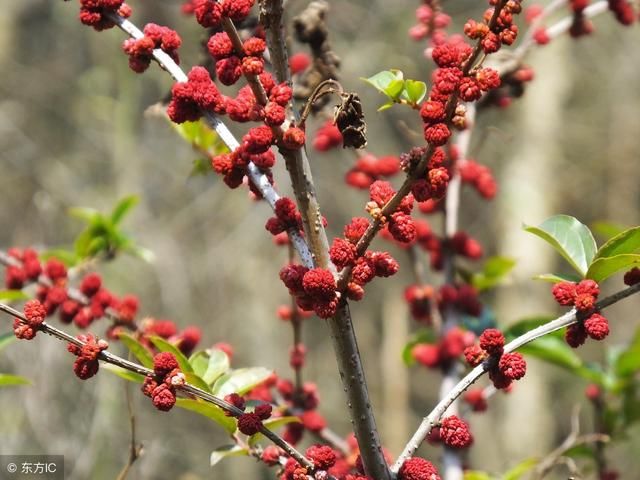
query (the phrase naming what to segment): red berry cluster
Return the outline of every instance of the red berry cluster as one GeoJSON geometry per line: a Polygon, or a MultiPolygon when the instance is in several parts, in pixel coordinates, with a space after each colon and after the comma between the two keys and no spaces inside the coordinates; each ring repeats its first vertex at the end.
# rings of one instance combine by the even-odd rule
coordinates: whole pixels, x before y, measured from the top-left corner
{"type": "Polygon", "coordinates": [[[98,31],[112,28],[116,24],[108,17],[111,15],[118,15],[127,19],[132,12],[130,7],[122,0],[80,0],[80,9],[79,18],[82,23],[93,28],[98,31]]]}
{"type": "Polygon", "coordinates": [[[603,340],[609,333],[609,327],[608,320],[595,310],[597,298],[599,294],[599,285],[594,280],[583,280],[578,283],[568,282],[562,282],[556,283],[552,289],[553,296],[558,303],[563,306],[574,306],[580,315],[577,323],[570,325],[565,332],[565,339],[571,347],[576,348],[583,344],[586,340],[589,337],[595,340],[603,340]]]}
{"type": "Polygon", "coordinates": [[[298,231],[302,231],[302,218],[294,201],[287,197],[283,197],[276,201],[274,210],[275,216],[268,219],[265,225],[265,227],[271,234],[275,236],[292,229],[298,231]]]}
{"type": "MultiPolygon", "coordinates": [[[[221,83],[225,85],[232,85],[236,83],[243,74],[248,75],[260,75],[264,70],[264,65],[263,54],[266,48],[266,43],[262,38],[256,37],[252,37],[246,40],[243,45],[243,53],[240,55],[236,55],[233,44],[226,32],[220,32],[213,35],[208,41],[207,46],[209,52],[215,61],[215,66],[216,74],[221,83]]],[[[284,117],[282,120],[278,125],[284,121],[284,117]]]]}
{"type": "Polygon", "coordinates": [[[456,360],[462,355],[466,348],[473,344],[475,340],[475,336],[471,331],[466,331],[459,327],[453,327],[442,336],[437,344],[427,343],[420,343],[415,345],[412,349],[411,353],[413,358],[421,364],[429,368],[435,368],[446,367],[456,360]]]}
{"type": "Polygon", "coordinates": [[[481,388],[476,388],[474,389],[470,389],[465,393],[463,397],[463,401],[469,405],[474,412],[483,412],[487,410],[488,406],[487,399],[483,389],[481,388]]]}
{"type": "Polygon", "coordinates": [[[159,410],[164,411],[169,411],[175,405],[176,399],[176,387],[184,385],[185,381],[185,376],[180,370],[176,357],[171,352],[162,352],[155,355],[154,360],[153,374],[146,376],[142,388],[142,392],[147,396],[151,398],[155,407],[159,410]]]}
{"type": "Polygon", "coordinates": [[[316,132],[313,142],[314,149],[320,152],[328,151],[333,148],[337,147],[343,143],[343,138],[341,132],[332,120],[327,120],[316,132]]]}
{"type": "Polygon", "coordinates": [[[636,285],[634,284],[640,283],[640,268],[636,267],[635,267],[624,274],[624,283],[629,286],[636,285]]]}
{"type": "Polygon", "coordinates": [[[418,41],[430,37],[431,43],[435,45],[442,43],[446,40],[446,34],[444,30],[448,27],[451,22],[451,17],[440,10],[439,2],[428,0],[416,9],[415,15],[418,23],[409,29],[409,36],[414,40],[418,41]]]}
{"type": "MultiPolygon", "coordinates": [[[[411,214],[414,204],[414,198],[411,193],[403,198],[395,212],[388,216],[385,220],[385,226],[391,236],[398,242],[407,244],[415,241],[417,234],[417,230],[411,214]]],[[[367,205],[368,212],[375,218],[380,218],[382,208],[393,198],[396,192],[390,183],[386,181],[378,180],[369,185],[370,202],[367,205]]]]}
{"type": "Polygon", "coordinates": [[[332,273],[328,270],[320,268],[309,269],[300,265],[291,264],[280,270],[280,277],[283,282],[289,289],[291,295],[295,296],[298,306],[302,309],[308,311],[313,310],[320,318],[328,318],[334,315],[338,306],[338,298],[335,279],[332,273]]]}
{"type": "Polygon", "coordinates": [[[312,61],[308,54],[301,52],[300,53],[296,53],[290,56],[288,61],[290,70],[292,75],[296,75],[302,73],[311,65],[312,61]]]}
{"type": "Polygon", "coordinates": [[[167,27],[160,26],[153,23],[148,23],[143,30],[144,36],[139,39],[128,38],[123,44],[123,50],[129,57],[129,65],[132,70],[137,73],[142,73],[148,68],[153,58],[153,49],[160,49],[166,53],[177,63],[179,63],[179,58],[177,50],[180,46],[182,41],[177,32],[167,27]]]}
{"type": "Polygon", "coordinates": [[[368,189],[375,181],[385,177],[390,177],[396,174],[400,171],[400,161],[398,157],[392,156],[378,157],[369,153],[365,153],[359,157],[355,164],[345,175],[345,182],[351,186],[360,189],[368,189]]]}
{"type": "Polygon", "coordinates": [[[75,360],[73,368],[74,372],[78,378],[85,380],[92,377],[98,372],[99,366],[98,358],[100,353],[109,347],[107,342],[89,333],[78,335],[76,338],[84,344],[81,347],[73,343],[68,343],[67,350],[78,358],[75,360]]]}
{"type": "Polygon", "coordinates": [[[398,472],[398,480],[442,480],[437,469],[431,462],[419,457],[412,457],[404,462],[398,472]]]}
{"type": "Polygon", "coordinates": [[[272,406],[268,403],[256,405],[253,412],[243,413],[238,418],[238,428],[241,433],[251,436],[259,432],[263,426],[262,422],[271,417],[272,411],[272,406]]]}
{"type": "Polygon", "coordinates": [[[636,17],[636,13],[632,4],[627,0],[608,0],[608,4],[609,8],[614,15],[617,21],[623,25],[628,26],[634,23],[636,17]]]}
{"type": "Polygon", "coordinates": [[[436,293],[431,285],[419,285],[411,285],[405,289],[404,296],[409,306],[412,315],[415,320],[428,325],[431,324],[432,302],[436,301],[441,314],[448,308],[454,308],[468,315],[476,317],[480,315],[482,310],[482,305],[478,297],[478,292],[474,287],[465,284],[459,285],[443,285],[437,293],[436,293]]]}
{"type": "Polygon", "coordinates": [[[480,164],[473,160],[469,159],[466,159],[457,163],[457,167],[462,181],[470,185],[484,198],[488,200],[493,199],[497,192],[497,184],[490,169],[487,166],[480,164]]]}
{"type": "Polygon", "coordinates": [[[467,348],[464,352],[467,363],[474,367],[486,360],[486,367],[489,373],[490,378],[497,389],[505,389],[509,387],[513,381],[521,379],[526,374],[526,362],[520,353],[504,353],[505,337],[498,329],[491,328],[486,330],[479,336],[479,345],[474,345],[467,348]]]}
{"type": "Polygon", "coordinates": [[[46,316],[46,308],[37,300],[31,300],[25,303],[23,310],[26,318],[26,322],[23,322],[20,318],[15,318],[13,325],[14,335],[19,339],[31,340],[35,337],[37,332],[40,328],[44,321],[46,316]]]}
{"type": "Polygon", "coordinates": [[[179,348],[181,352],[188,356],[192,353],[195,348],[202,338],[202,332],[198,327],[192,326],[185,327],[182,331],[178,331],[177,325],[172,320],[161,320],[148,317],[141,322],[139,330],[141,334],[139,341],[150,349],[155,348],[149,338],[151,336],[158,336],[168,341],[179,348]]]}
{"type": "MultiPolygon", "coordinates": [[[[451,175],[445,165],[446,156],[444,150],[436,148],[429,160],[427,166],[427,171],[425,176],[414,181],[412,185],[412,194],[417,202],[437,201],[444,197],[451,175]]],[[[400,158],[401,167],[404,171],[411,172],[417,166],[427,153],[427,147],[414,147],[408,152],[401,155],[400,158]]],[[[422,105],[424,109],[429,102],[422,105]]]]}
{"type": "Polygon", "coordinates": [[[445,445],[451,448],[461,449],[469,447],[473,442],[473,437],[470,431],[467,423],[456,415],[452,415],[444,418],[441,422],[438,430],[440,439],[445,445]]]}

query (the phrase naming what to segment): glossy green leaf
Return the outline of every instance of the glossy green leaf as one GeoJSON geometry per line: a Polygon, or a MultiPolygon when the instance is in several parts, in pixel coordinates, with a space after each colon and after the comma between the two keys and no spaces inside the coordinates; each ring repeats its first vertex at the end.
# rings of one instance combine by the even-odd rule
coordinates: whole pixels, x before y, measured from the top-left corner
{"type": "Polygon", "coordinates": [[[402,75],[400,71],[400,76],[398,76],[397,71],[392,71],[388,70],[386,71],[382,71],[368,78],[360,78],[364,81],[372,86],[378,90],[382,93],[385,93],[385,91],[391,82],[398,79],[402,79],[402,75]]]}
{"type": "Polygon", "coordinates": [[[544,336],[519,348],[518,351],[526,355],[535,357],[571,371],[575,372],[584,364],[579,356],[564,341],[559,338],[550,336],[544,336]]]}
{"type": "Polygon", "coordinates": [[[242,395],[246,393],[262,383],[272,374],[271,370],[261,367],[248,368],[238,369],[225,374],[216,380],[212,388],[215,395],[221,398],[234,392],[242,395]]]}
{"type": "Polygon", "coordinates": [[[202,378],[194,373],[184,373],[186,381],[190,384],[208,393],[212,393],[211,388],[202,378]]]}
{"type": "Polygon", "coordinates": [[[24,377],[15,375],[7,374],[0,374],[0,387],[16,386],[25,385],[31,384],[30,380],[24,377]]]}
{"type": "Polygon", "coordinates": [[[621,270],[629,270],[640,265],[640,254],[622,254],[608,257],[597,258],[590,266],[586,274],[586,278],[590,278],[600,283],[621,270]]]}
{"type": "Polygon", "coordinates": [[[129,335],[125,333],[121,333],[118,338],[136,358],[143,366],[149,368],[153,368],[153,357],[151,352],[143,345],[134,338],[129,335]]]}
{"type": "Polygon", "coordinates": [[[233,434],[236,429],[236,420],[232,417],[227,417],[222,409],[215,405],[204,401],[184,398],[176,398],[176,406],[202,415],[212,420],[226,430],[229,434],[233,434]]]}
{"type": "Polygon", "coordinates": [[[209,355],[206,369],[202,376],[205,382],[211,385],[221,376],[229,371],[230,367],[230,362],[229,358],[225,352],[219,349],[211,349],[207,351],[209,355]]]}
{"type": "Polygon", "coordinates": [[[523,461],[518,464],[503,474],[502,480],[521,480],[522,476],[534,468],[540,461],[534,458],[530,458],[523,461]]]}
{"type": "Polygon", "coordinates": [[[495,256],[488,259],[484,264],[482,272],[474,273],[471,278],[472,285],[481,291],[492,288],[502,283],[507,275],[513,268],[517,262],[513,258],[501,256],[495,256]]]}
{"type": "Polygon", "coordinates": [[[396,79],[392,80],[384,90],[384,92],[387,96],[395,101],[397,101],[404,89],[404,80],[396,78],[396,79]]]}
{"type": "Polygon", "coordinates": [[[560,274],[548,273],[546,274],[542,274],[531,277],[535,280],[539,280],[548,282],[552,283],[556,283],[564,281],[575,282],[579,282],[583,278],[577,275],[571,274],[560,274]]]}
{"type": "Polygon", "coordinates": [[[427,91],[427,87],[425,82],[415,80],[407,79],[404,85],[404,95],[406,99],[410,102],[415,104],[419,104],[423,100],[426,95],[427,91]]]}
{"type": "Polygon", "coordinates": [[[26,300],[30,298],[28,295],[21,290],[0,290],[0,301],[8,302],[26,300]]]}
{"type": "Polygon", "coordinates": [[[140,200],[139,196],[135,195],[131,195],[124,198],[119,201],[114,208],[111,214],[111,221],[114,225],[118,225],[131,210],[138,204],[140,200]]]}
{"type": "Polygon", "coordinates": [[[436,338],[435,333],[430,329],[420,329],[413,335],[409,341],[404,347],[402,353],[402,358],[405,365],[410,366],[414,365],[416,361],[413,357],[412,352],[413,347],[417,344],[422,343],[436,343],[436,338]]]}
{"type": "Polygon", "coordinates": [[[178,363],[182,372],[187,373],[194,373],[192,368],[187,357],[174,345],[166,340],[158,336],[150,336],[149,339],[159,351],[164,352],[170,352],[175,356],[178,363]]]}
{"type": "Polygon", "coordinates": [[[235,444],[220,447],[213,451],[210,456],[210,466],[214,466],[222,460],[226,458],[240,456],[245,456],[249,455],[248,449],[239,446],[235,444]]]}
{"type": "Polygon", "coordinates": [[[0,334],[0,350],[1,350],[16,340],[16,338],[13,332],[11,332],[13,331],[2,334],[0,334]]]}
{"type": "MultiPolygon", "coordinates": [[[[509,342],[510,341],[530,331],[555,319],[555,317],[542,315],[540,316],[536,316],[526,317],[510,325],[502,331],[505,337],[509,342]]],[[[562,338],[562,331],[557,331],[548,335],[555,336],[562,338]]]]}
{"type": "Polygon", "coordinates": [[[565,215],[556,215],[546,220],[538,226],[529,226],[525,225],[525,230],[538,236],[546,241],[567,260],[572,267],[581,275],[584,276],[596,253],[597,247],[591,231],[583,224],[573,217],[565,215]]]}
{"type": "Polygon", "coordinates": [[[596,254],[596,259],[600,258],[609,257],[625,254],[631,254],[640,252],[640,227],[635,227],[626,230],[613,237],[600,247],[596,254]]]}
{"type": "MultiPolygon", "coordinates": [[[[299,418],[295,416],[285,416],[287,417],[272,418],[264,421],[263,425],[271,431],[275,431],[280,428],[288,424],[295,423],[301,423],[299,418]]],[[[253,435],[248,439],[248,443],[250,447],[254,446],[265,437],[260,433],[258,433],[253,435]]]]}
{"type": "Polygon", "coordinates": [[[143,383],[145,378],[143,375],[127,370],[118,366],[106,363],[102,363],[100,368],[110,372],[126,380],[137,383],[143,383]]]}

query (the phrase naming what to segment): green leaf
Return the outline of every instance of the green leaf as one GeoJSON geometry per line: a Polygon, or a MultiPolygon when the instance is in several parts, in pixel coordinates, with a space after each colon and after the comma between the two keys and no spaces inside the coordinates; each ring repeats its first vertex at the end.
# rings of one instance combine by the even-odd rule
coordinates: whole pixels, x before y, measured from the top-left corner
{"type": "Polygon", "coordinates": [[[143,345],[131,336],[125,333],[121,333],[118,338],[136,358],[143,366],[152,369],[154,364],[152,355],[150,351],[143,345]]]}
{"type": "Polygon", "coordinates": [[[206,369],[201,376],[207,384],[211,385],[221,376],[229,371],[230,367],[230,362],[229,358],[225,352],[219,349],[211,349],[207,351],[208,355],[208,360],[206,369]]]}
{"type": "Polygon", "coordinates": [[[581,445],[577,445],[565,451],[562,455],[574,458],[594,458],[594,453],[592,447],[588,445],[583,444],[581,445]]]}
{"type": "Polygon", "coordinates": [[[595,241],[591,232],[586,226],[573,217],[565,215],[556,215],[546,220],[538,226],[524,226],[525,230],[538,236],[548,242],[555,250],[559,252],[580,275],[584,276],[595,255],[597,248],[595,241]]]}
{"type": "Polygon", "coordinates": [[[548,282],[552,283],[556,283],[564,281],[574,282],[578,282],[583,278],[577,275],[571,274],[560,274],[548,273],[544,274],[537,275],[532,278],[535,280],[539,280],[548,282]]]}
{"type": "Polygon", "coordinates": [[[88,223],[95,222],[101,215],[99,211],[95,209],[87,207],[73,207],[68,210],[69,215],[84,221],[88,223]]]}
{"type": "Polygon", "coordinates": [[[6,332],[8,333],[0,334],[0,350],[1,350],[16,340],[16,338],[13,332],[6,332]]]}
{"type": "Polygon", "coordinates": [[[521,353],[541,359],[555,365],[566,369],[570,371],[575,372],[584,365],[578,354],[559,338],[550,336],[545,336],[525,345],[518,349],[521,353]]]}
{"type": "Polygon", "coordinates": [[[232,393],[237,393],[241,396],[262,383],[272,374],[271,370],[261,367],[248,368],[238,369],[223,375],[216,380],[212,388],[214,395],[220,398],[232,393]]]}
{"type": "Polygon", "coordinates": [[[384,90],[384,92],[387,96],[395,101],[399,100],[399,98],[404,89],[404,80],[396,78],[397,79],[392,80],[384,90]]]}
{"type": "Polygon", "coordinates": [[[488,474],[487,472],[467,470],[464,472],[464,476],[463,479],[466,480],[492,480],[493,477],[488,474]]]}
{"type": "Polygon", "coordinates": [[[222,409],[215,405],[204,401],[184,398],[176,398],[176,406],[202,415],[210,419],[225,429],[229,434],[233,434],[236,429],[236,420],[232,417],[227,417],[222,409]]]}
{"type": "Polygon", "coordinates": [[[408,101],[414,104],[419,104],[424,98],[427,92],[427,87],[425,82],[415,80],[407,79],[404,85],[404,95],[408,101]]]}
{"type": "Polygon", "coordinates": [[[392,71],[388,70],[386,71],[382,71],[368,78],[361,78],[361,79],[375,88],[382,93],[386,94],[385,90],[386,90],[390,83],[398,79],[403,79],[402,73],[401,71],[399,77],[396,72],[400,71],[392,71]]]}
{"type": "Polygon", "coordinates": [[[208,393],[212,393],[211,388],[202,378],[194,373],[184,373],[186,381],[190,384],[208,393]]]}
{"type": "Polygon", "coordinates": [[[609,240],[598,250],[595,259],[609,257],[624,254],[632,254],[640,251],[640,227],[635,227],[626,230],[620,233],[609,240]]]}
{"type": "Polygon", "coordinates": [[[103,363],[100,368],[108,371],[126,380],[137,383],[143,383],[145,378],[143,375],[130,371],[118,366],[106,363],[103,363]]]}
{"type": "Polygon", "coordinates": [[[150,250],[146,248],[135,245],[126,248],[126,251],[134,256],[139,258],[148,263],[153,263],[156,257],[154,253],[150,250]]]}
{"type": "Polygon", "coordinates": [[[239,456],[245,456],[249,455],[248,449],[234,444],[220,447],[215,450],[211,453],[210,460],[210,466],[213,467],[218,463],[225,458],[239,456]]]}
{"type": "MultiPolygon", "coordinates": [[[[273,432],[285,425],[292,423],[301,423],[300,419],[295,416],[286,416],[284,417],[274,418],[263,421],[263,425],[273,432]]],[[[253,447],[265,437],[261,433],[260,432],[251,436],[248,440],[248,446],[253,447]]]]}
{"type": "MultiPolygon", "coordinates": [[[[555,317],[542,315],[538,316],[526,317],[510,325],[502,331],[505,337],[509,342],[510,341],[530,331],[555,319],[555,317]]],[[[556,331],[548,335],[553,336],[557,336],[562,338],[562,331],[556,331]]]]}
{"type": "Polygon", "coordinates": [[[395,105],[395,101],[394,103],[392,100],[380,106],[377,110],[379,112],[381,112],[387,110],[395,105]]]}
{"type": "Polygon", "coordinates": [[[209,159],[203,157],[199,157],[194,159],[192,163],[192,167],[188,177],[204,176],[214,173],[211,167],[211,163],[209,159]]]}
{"type": "Polygon", "coordinates": [[[194,372],[187,358],[177,347],[166,340],[158,336],[150,336],[149,339],[159,351],[164,352],[170,352],[175,356],[178,363],[182,372],[187,373],[194,373],[194,372]]]}
{"type": "Polygon", "coordinates": [[[0,374],[0,387],[16,386],[25,385],[31,384],[30,380],[24,377],[15,375],[7,374],[0,374]]]}
{"type": "Polygon", "coordinates": [[[613,368],[614,372],[619,376],[624,377],[628,377],[633,375],[640,370],[640,327],[636,332],[629,346],[618,356],[613,368]]]}
{"type": "Polygon", "coordinates": [[[640,265],[640,254],[622,254],[604,258],[598,258],[590,265],[585,277],[592,279],[599,283],[605,280],[616,273],[622,270],[629,270],[634,267],[640,265]]]}
{"type": "Polygon", "coordinates": [[[8,302],[25,300],[31,298],[21,290],[0,290],[0,301],[4,301],[8,302]]]}
{"type": "Polygon", "coordinates": [[[528,472],[536,466],[539,462],[539,460],[532,458],[523,461],[518,464],[514,467],[509,470],[503,475],[502,480],[519,480],[524,474],[528,472]]]}
{"type": "Polygon", "coordinates": [[[135,195],[131,195],[124,198],[119,201],[114,208],[111,214],[111,221],[114,225],[118,225],[123,219],[130,211],[134,207],[138,204],[140,200],[139,196],[135,195]]]}
{"type": "Polygon", "coordinates": [[[501,256],[495,256],[487,259],[483,267],[483,271],[472,275],[471,280],[472,285],[481,291],[489,289],[494,287],[502,282],[507,274],[512,270],[516,263],[516,262],[513,258],[501,256]]]}
{"type": "Polygon", "coordinates": [[[402,351],[402,357],[403,361],[406,366],[411,366],[415,364],[415,360],[412,354],[412,350],[415,345],[422,343],[434,343],[436,339],[434,332],[430,329],[420,329],[413,335],[409,341],[404,347],[402,351]]]}
{"type": "Polygon", "coordinates": [[[619,224],[608,222],[601,221],[599,222],[594,222],[591,226],[592,231],[604,238],[608,239],[612,238],[625,231],[628,227],[619,224]]]}

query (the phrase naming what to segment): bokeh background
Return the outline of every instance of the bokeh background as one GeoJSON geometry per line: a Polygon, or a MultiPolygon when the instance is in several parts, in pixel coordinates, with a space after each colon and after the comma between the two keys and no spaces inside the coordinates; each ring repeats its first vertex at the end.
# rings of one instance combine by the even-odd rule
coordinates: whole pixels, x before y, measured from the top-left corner
{"type": "MultiPolygon", "coordinates": [[[[0,0],[0,246],[69,247],[83,225],[68,215],[68,208],[81,205],[107,210],[124,195],[137,194],[142,199],[125,228],[139,243],[157,254],[152,265],[126,255],[100,267],[112,291],[140,295],[143,314],[200,326],[204,332],[203,347],[222,340],[233,344],[235,366],[265,365],[288,377],[289,327],[275,317],[276,306],[288,302],[287,292],[277,280],[277,272],[287,259],[286,249],[275,247],[263,227],[269,208],[249,201],[245,190],[230,191],[215,175],[189,176],[197,154],[177,136],[165,120],[146,111],[169,91],[172,80],[154,65],[142,76],[131,72],[121,48],[123,33],[114,29],[99,34],[77,22],[77,2],[41,0],[0,0]]],[[[561,312],[552,302],[548,284],[531,281],[533,275],[558,269],[559,258],[547,245],[521,230],[521,223],[538,223],[554,213],[572,214],[588,225],[600,219],[631,226],[640,223],[640,114],[638,27],[621,28],[608,13],[595,20],[596,33],[578,41],[562,38],[526,58],[537,74],[524,96],[508,109],[481,114],[472,142],[472,156],[493,168],[501,187],[493,202],[479,201],[474,191],[463,192],[460,226],[484,242],[488,254],[512,255],[518,262],[509,283],[484,298],[505,325],[531,314],[561,312]]],[[[123,381],[107,373],[83,383],[71,374],[71,358],[59,342],[40,337],[34,343],[16,342],[0,354],[0,371],[21,374],[33,380],[33,386],[0,390],[0,454],[36,453],[65,454],[69,479],[113,479],[127,460],[129,431],[123,381]]],[[[342,62],[341,75],[345,88],[360,91],[369,127],[369,150],[377,155],[399,154],[421,139],[402,134],[401,122],[419,132],[417,116],[398,107],[381,115],[375,110],[384,99],[358,79],[388,68],[401,68],[409,78],[427,79],[432,65],[423,58],[423,45],[407,38],[417,0],[331,1],[331,41],[342,62]]],[[[394,250],[403,267],[395,278],[370,284],[365,300],[351,307],[382,438],[393,455],[398,454],[420,419],[436,402],[440,375],[402,365],[400,352],[414,325],[402,300],[403,287],[412,281],[409,265],[402,251],[394,250]]],[[[476,468],[500,473],[524,458],[546,454],[568,434],[572,406],[582,404],[582,428],[592,430],[590,411],[583,394],[585,382],[532,359],[528,376],[508,395],[495,395],[488,413],[470,417],[477,440],[468,460],[476,468]]],[[[227,442],[218,427],[185,410],[159,414],[142,395],[134,395],[139,437],[146,449],[129,477],[143,479],[270,478],[274,475],[247,459],[229,459],[210,470],[209,452],[227,442]]],[[[367,194],[345,187],[343,177],[355,159],[350,152],[310,155],[319,197],[332,236],[353,216],[362,214],[367,194]]],[[[319,383],[322,410],[335,431],[347,435],[350,425],[326,327],[321,320],[309,319],[304,332],[309,351],[304,377],[319,383]]],[[[201,61],[201,30],[194,20],[180,15],[180,1],[133,0],[134,22],[140,25],[150,21],[175,27],[183,37],[182,64],[187,67],[201,61]]],[[[640,433],[635,427],[628,439],[607,452],[624,479],[640,479],[640,433]]],[[[640,300],[631,298],[608,311],[615,324],[609,343],[625,343],[638,325],[640,300]]],[[[444,3],[458,30],[467,18],[481,16],[486,2],[451,0],[444,3]]],[[[579,351],[590,360],[602,360],[603,346],[594,342],[579,351]]],[[[275,173],[281,191],[291,191],[281,166],[275,173]]],[[[301,10],[308,2],[291,0],[291,13],[301,10]]],[[[439,451],[425,447],[426,454],[437,461],[439,451]]],[[[615,290],[623,284],[618,277],[606,289],[615,290]]],[[[4,318],[0,333],[10,329],[10,319],[4,318]]],[[[437,274],[428,273],[434,284],[441,281],[437,274]]]]}

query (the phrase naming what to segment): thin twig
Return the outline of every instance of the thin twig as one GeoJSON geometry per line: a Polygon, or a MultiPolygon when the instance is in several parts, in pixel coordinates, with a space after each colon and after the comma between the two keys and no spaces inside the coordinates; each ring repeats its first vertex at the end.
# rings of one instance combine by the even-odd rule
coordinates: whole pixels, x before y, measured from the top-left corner
{"type": "MultiPolygon", "coordinates": [[[[487,372],[485,364],[481,364],[469,372],[436,406],[422,421],[420,425],[393,466],[392,471],[396,474],[404,461],[411,457],[424,440],[433,427],[437,425],[449,406],[473,384],[487,372]]],[[[577,322],[578,317],[574,308],[567,313],[516,338],[505,346],[504,351],[509,352],[515,351],[522,346],[550,333],[554,332],[577,322]]],[[[595,307],[598,311],[606,308],[640,291],[640,282],[614,294],[598,302],[595,307]]]]}
{"type": "MultiPolygon", "coordinates": [[[[188,383],[182,385],[176,386],[176,388],[215,405],[237,417],[245,413],[235,406],[199,388],[188,383]]],[[[145,376],[154,375],[154,371],[143,366],[130,361],[104,350],[100,352],[98,357],[101,361],[112,364],[132,372],[145,376]]],[[[301,464],[312,471],[314,465],[292,446],[274,432],[264,426],[261,426],[260,432],[301,464]]],[[[39,327],[39,331],[80,347],[84,346],[84,342],[57,328],[44,321],[39,327]]],[[[19,319],[25,324],[27,320],[23,313],[5,304],[0,303],[0,311],[19,319]]]]}
{"type": "MultiPolygon", "coordinates": [[[[129,413],[130,433],[130,445],[128,461],[119,474],[116,480],[125,480],[129,471],[135,462],[140,456],[143,448],[142,444],[137,445],[136,436],[136,422],[131,391],[131,386],[129,382],[124,382],[124,387],[128,412],[129,413]]],[[[131,353],[129,353],[129,359],[131,359],[131,353]]]]}

